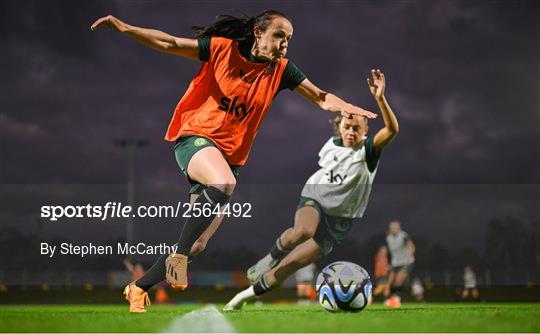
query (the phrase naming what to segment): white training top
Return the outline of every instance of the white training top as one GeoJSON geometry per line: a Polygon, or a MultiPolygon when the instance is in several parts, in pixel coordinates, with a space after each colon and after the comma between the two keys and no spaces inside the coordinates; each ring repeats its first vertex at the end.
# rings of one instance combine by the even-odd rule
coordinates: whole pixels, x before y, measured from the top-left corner
{"type": "Polygon", "coordinates": [[[424,291],[424,288],[422,284],[418,282],[413,282],[411,286],[411,294],[415,296],[422,295],[423,295],[424,291]]]}
{"type": "Polygon", "coordinates": [[[349,218],[358,218],[362,217],[366,208],[369,198],[373,181],[376,174],[380,153],[375,150],[372,137],[365,137],[363,146],[359,148],[344,147],[340,138],[334,137],[328,140],[319,152],[319,164],[321,168],[308,179],[302,191],[302,196],[316,200],[324,208],[324,213],[331,216],[349,218]]]}
{"type": "Polygon", "coordinates": [[[386,238],[387,247],[391,256],[391,266],[401,266],[413,264],[415,260],[408,247],[407,246],[407,241],[411,239],[409,235],[405,231],[401,231],[395,235],[389,233],[386,238]]]}
{"type": "Polygon", "coordinates": [[[477,283],[476,280],[476,276],[474,272],[472,271],[465,271],[464,274],[463,279],[464,277],[464,287],[469,289],[473,289],[476,288],[477,283]]]}

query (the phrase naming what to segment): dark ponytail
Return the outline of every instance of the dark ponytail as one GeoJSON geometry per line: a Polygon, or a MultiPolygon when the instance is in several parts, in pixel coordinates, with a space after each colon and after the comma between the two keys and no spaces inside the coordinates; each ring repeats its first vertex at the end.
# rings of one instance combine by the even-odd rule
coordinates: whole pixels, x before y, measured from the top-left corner
{"type": "Polygon", "coordinates": [[[254,42],[254,35],[253,30],[255,26],[261,27],[261,30],[265,31],[275,17],[282,17],[290,21],[288,17],[282,13],[274,10],[267,10],[253,17],[237,17],[229,15],[219,15],[214,23],[206,26],[193,26],[192,29],[196,38],[202,38],[215,36],[229,38],[237,41],[242,45],[251,47],[254,42]]]}

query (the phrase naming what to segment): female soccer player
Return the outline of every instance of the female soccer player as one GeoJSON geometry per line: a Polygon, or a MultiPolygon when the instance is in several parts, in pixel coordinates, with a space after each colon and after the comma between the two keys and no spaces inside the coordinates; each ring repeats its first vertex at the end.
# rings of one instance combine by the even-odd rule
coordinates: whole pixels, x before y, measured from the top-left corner
{"type": "Polygon", "coordinates": [[[248,270],[248,278],[253,285],[238,294],[225,306],[224,310],[233,310],[240,309],[244,302],[267,292],[281,284],[284,280],[298,269],[316,261],[331,252],[334,246],[344,240],[352,226],[353,219],[362,217],[368,202],[372,184],[377,170],[378,162],[382,149],[389,144],[398,132],[398,122],[385,97],[385,77],[381,70],[372,70],[368,83],[370,90],[380,109],[385,126],[372,137],[367,137],[368,127],[367,118],[360,116],[350,118],[338,117],[335,123],[337,136],[329,139],[319,153],[319,164],[321,168],[310,177],[303,189],[296,213],[293,227],[288,229],[281,234],[268,254],[248,270]]]}
{"type": "MultiPolygon", "coordinates": [[[[285,58],[293,31],[292,22],[283,14],[276,11],[265,11],[255,17],[238,18],[231,16],[221,16],[211,25],[193,28],[197,39],[175,37],[160,31],[132,26],[110,15],[99,19],[91,26],[92,30],[105,26],[131,37],[146,46],[174,55],[202,61],[201,68],[177,106],[165,136],[166,140],[176,142],[175,153],[178,164],[192,186],[189,193],[191,202],[200,208],[210,206],[221,207],[227,203],[235,187],[238,169],[246,163],[250,149],[261,122],[276,94],[287,87],[327,111],[340,113],[344,116],[359,115],[375,119],[375,114],[350,104],[336,96],[320,89],[308,80],[296,66],[285,58]]],[[[164,279],[174,288],[185,289],[187,285],[187,268],[188,256],[197,254],[205,248],[207,242],[221,223],[223,216],[212,210],[212,214],[188,218],[183,227],[178,244],[177,252],[167,257],[161,256],[142,278],[128,285],[125,290],[126,297],[130,302],[130,312],[145,312],[146,291],[164,279]]]]}
{"type": "Polygon", "coordinates": [[[466,266],[464,269],[463,280],[464,278],[464,289],[462,290],[461,297],[462,300],[466,300],[469,296],[470,295],[476,301],[480,300],[479,299],[479,292],[477,288],[477,285],[476,274],[472,268],[471,266],[466,266]]]}
{"type": "Polygon", "coordinates": [[[388,232],[386,238],[386,242],[391,258],[391,271],[389,280],[390,284],[390,297],[385,300],[384,304],[390,307],[396,308],[401,306],[401,299],[400,295],[404,284],[413,267],[415,259],[414,256],[415,250],[415,246],[409,234],[402,230],[400,221],[390,221],[388,232]]]}

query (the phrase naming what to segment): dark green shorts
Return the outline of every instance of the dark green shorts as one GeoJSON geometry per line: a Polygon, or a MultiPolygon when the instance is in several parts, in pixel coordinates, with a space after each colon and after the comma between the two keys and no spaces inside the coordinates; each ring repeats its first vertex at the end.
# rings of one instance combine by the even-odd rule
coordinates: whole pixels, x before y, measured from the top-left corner
{"type": "Polygon", "coordinates": [[[351,218],[336,217],[325,214],[323,208],[316,200],[309,198],[301,197],[298,205],[297,210],[307,206],[311,206],[317,210],[319,214],[319,223],[317,229],[313,238],[321,249],[324,255],[328,255],[333,249],[335,244],[340,244],[347,236],[353,224],[353,219],[351,218]]]}
{"type": "MultiPolygon", "coordinates": [[[[174,147],[175,155],[178,164],[191,186],[189,192],[191,194],[200,194],[204,188],[203,185],[190,179],[187,173],[187,168],[191,159],[195,153],[206,147],[216,147],[212,141],[205,137],[194,135],[186,135],[177,139],[174,147]]],[[[240,166],[229,165],[234,176],[237,178],[239,173],[240,166]]]]}
{"type": "Polygon", "coordinates": [[[411,273],[413,268],[413,264],[408,264],[410,265],[392,266],[391,265],[391,270],[394,272],[404,271],[408,274],[410,274],[411,273]]]}

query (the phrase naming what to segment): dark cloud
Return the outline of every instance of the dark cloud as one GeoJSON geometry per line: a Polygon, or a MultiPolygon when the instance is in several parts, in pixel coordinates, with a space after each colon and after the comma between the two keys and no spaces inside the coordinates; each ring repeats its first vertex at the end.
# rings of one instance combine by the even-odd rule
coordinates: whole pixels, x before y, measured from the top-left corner
{"type": "MultiPolygon", "coordinates": [[[[217,14],[245,12],[251,15],[269,7],[282,10],[293,19],[295,30],[289,56],[316,84],[366,108],[377,110],[364,83],[370,67],[381,67],[387,74],[389,99],[400,121],[401,133],[384,155],[377,181],[381,183],[538,183],[540,179],[539,89],[538,5],[533,1],[510,2],[294,2],[290,3],[138,2],[2,1],[0,35],[3,39],[0,126],[1,152],[3,162],[0,177],[2,183],[121,183],[126,180],[126,154],[112,144],[116,137],[141,137],[152,141],[137,159],[137,182],[157,184],[180,178],[170,144],[161,140],[173,110],[197,70],[199,64],[146,49],[123,36],[104,30],[91,32],[88,27],[99,16],[112,13],[133,24],[161,29],[180,36],[190,36],[191,25],[211,22],[217,14]]],[[[332,133],[327,121],[332,117],[290,92],[282,92],[271,108],[254,145],[249,163],[242,171],[241,183],[302,183],[315,168],[318,149],[332,133]]],[[[370,124],[373,132],[382,125],[379,119],[370,124]]]]}

